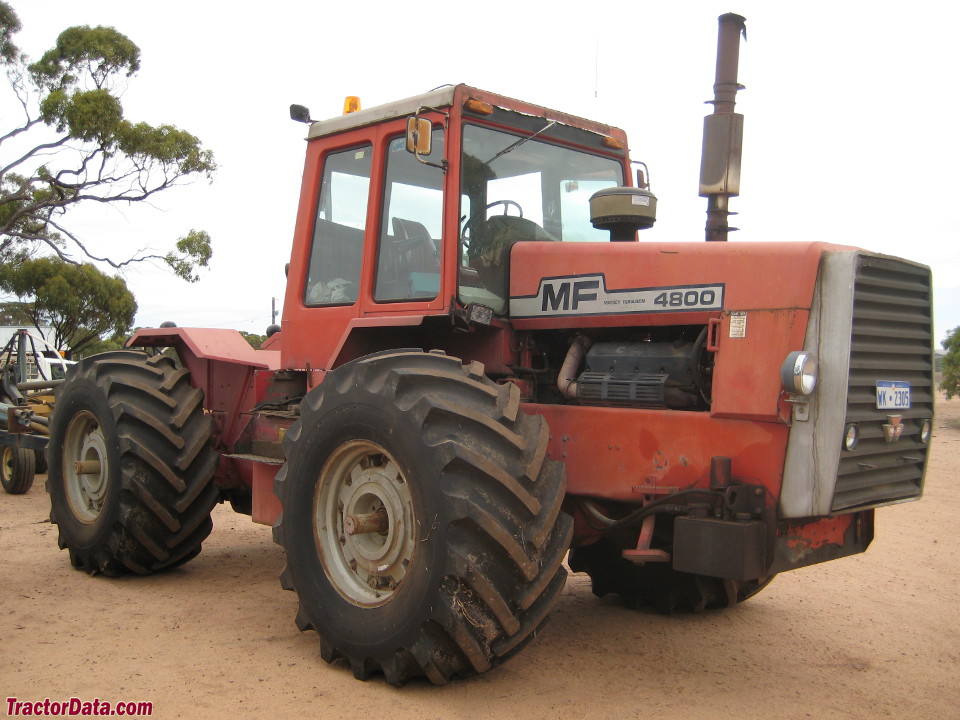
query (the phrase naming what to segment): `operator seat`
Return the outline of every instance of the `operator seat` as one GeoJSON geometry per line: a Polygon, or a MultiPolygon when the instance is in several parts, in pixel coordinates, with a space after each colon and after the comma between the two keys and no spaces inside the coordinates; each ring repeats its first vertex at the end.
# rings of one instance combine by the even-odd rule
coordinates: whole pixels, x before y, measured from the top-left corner
{"type": "Polygon", "coordinates": [[[374,294],[377,301],[389,301],[433,297],[439,292],[440,256],[437,245],[424,224],[415,221],[393,216],[391,223],[393,233],[392,240],[386,241],[381,251],[374,294]]]}
{"type": "Polygon", "coordinates": [[[522,241],[558,241],[538,224],[526,218],[507,215],[495,215],[482,222],[477,223],[471,232],[472,236],[467,253],[470,267],[476,270],[486,289],[506,299],[509,292],[509,249],[514,243],[522,241]]]}
{"type": "Polygon", "coordinates": [[[394,241],[397,245],[401,261],[401,266],[406,266],[410,272],[439,272],[440,268],[439,252],[425,225],[416,221],[396,217],[392,217],[392,224],[394,241]]]}

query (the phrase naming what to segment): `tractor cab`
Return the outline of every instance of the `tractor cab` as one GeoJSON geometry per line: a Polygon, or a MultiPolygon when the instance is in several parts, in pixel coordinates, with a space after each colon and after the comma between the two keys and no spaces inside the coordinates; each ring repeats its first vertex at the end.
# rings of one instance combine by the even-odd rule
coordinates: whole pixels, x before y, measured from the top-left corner
{"type": "Polygon", "coordinates": [[[611,234],[591,223],[591,195],[624,185],[630,177],[625,134],[620,130],[458,84],[388,105],[349,113],[331,120],[311,122],[304,180],[285,304],[283,352],[285,367],[331,368],[344,359],[339,356],[316,357],[317,348],[330,345],[314,341],[316,332],[337,333],[347,343],[351,330],[374,317],[394,316],[396,323],[414,324],[429,316],[444,316],[473,306],[493,317],[508,311],[510,248],[517,242],[608,242],[611,234]]]}

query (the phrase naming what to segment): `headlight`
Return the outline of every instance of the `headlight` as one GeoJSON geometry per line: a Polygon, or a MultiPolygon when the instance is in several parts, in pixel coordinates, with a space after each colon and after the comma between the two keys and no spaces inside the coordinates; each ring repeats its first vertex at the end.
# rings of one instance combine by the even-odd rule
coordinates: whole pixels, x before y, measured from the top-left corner
{"type": "Polygon", "coordinates": [[[925,445],[928,444],[931,436],[932,429],[932,425],[931,420],[927,419],[922,422],[920,433],[920,442],[925,445]]]}
{"type": "Polygon", "coordinates": [[[857,447],[859,440],[859,429],[857,425],[853,423],[846,425],[844,434],[843,445],[844,450],[851,451],[857,447]]]}
{"type": "Polygon", "coordinates": [[[817,383],[818,374],[816,358],[811,354],[801,351],[796,351],[789,354],[781,369],[781,376],[783,387],[788,393],[803,395],[809,395],[813,393],[817,383]]]}

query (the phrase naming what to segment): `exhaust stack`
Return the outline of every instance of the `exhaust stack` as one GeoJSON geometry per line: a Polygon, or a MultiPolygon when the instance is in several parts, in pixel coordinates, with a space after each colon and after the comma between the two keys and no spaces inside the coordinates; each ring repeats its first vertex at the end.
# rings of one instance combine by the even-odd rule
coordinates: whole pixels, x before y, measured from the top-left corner
{"type": "Polygon", "coordinates": [[[727,220],[729,215],[729,198],[739,195],[743,126],[743,115],[734,112],[737,91],[744,88],[737,81],[740,35],[746,37],[745,18],[732,12],[719,17],[718,46],[713,100],[707,102],[715,107],[713,113],[705,117],[702,152],[699,196],[708,198],[706,233],[706,241],[727,241],[728,232],[738,229],[729,227],[727,220]]]}

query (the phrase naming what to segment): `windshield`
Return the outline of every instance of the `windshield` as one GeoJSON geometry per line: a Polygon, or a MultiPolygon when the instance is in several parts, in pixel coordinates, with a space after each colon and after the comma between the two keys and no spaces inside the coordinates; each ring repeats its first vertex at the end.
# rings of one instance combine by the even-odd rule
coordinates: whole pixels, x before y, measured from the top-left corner
{"type": "MultiPolygon", "coordinates": [[[[506,252],[514,242],[528,240],[576,242],[609,241],[609,232],[595,229],[590,222],[589,197],[599,189],[623,185],[623,170],[621,162],[552,144],[536,136],[523,136],[468,124],[463,131],[461,174],[460,223],[461,247],[460,297],[465,302],[479,302],[502,313],[508,291],[506,252]]],[[[544,120],[544,131],[552,124],[544,120]]]]}

